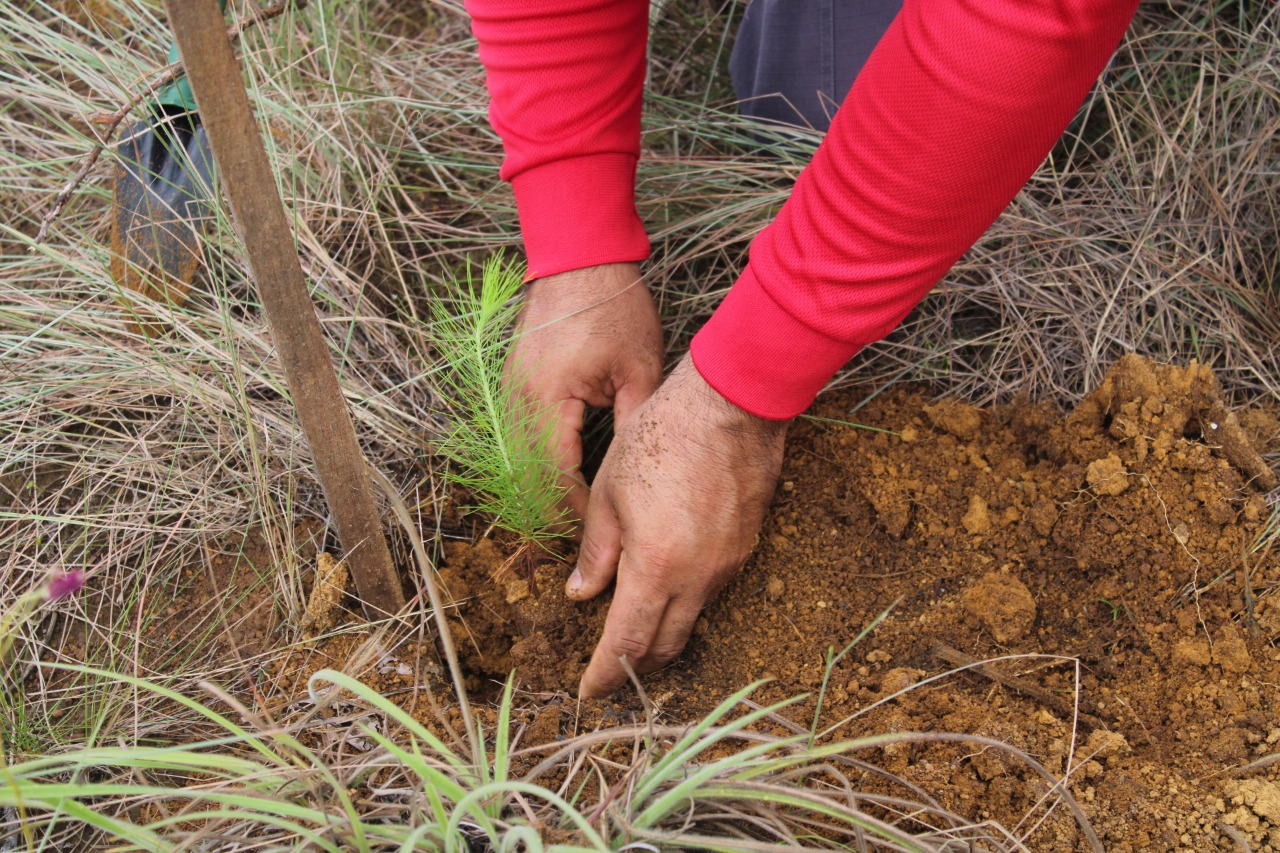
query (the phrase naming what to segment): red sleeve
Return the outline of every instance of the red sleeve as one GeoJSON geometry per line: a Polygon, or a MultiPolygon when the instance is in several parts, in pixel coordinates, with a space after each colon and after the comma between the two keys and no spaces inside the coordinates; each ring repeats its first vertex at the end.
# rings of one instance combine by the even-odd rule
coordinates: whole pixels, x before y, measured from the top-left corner
{"type": "Polygon", "coordinates": [[[645,71],[649,5],[647,0],[468,0],[467,6],[487,74],[491,124],[503,140],[506,156],[500,175],[512,183],[518,206],[531,279],[602,263],[643,260],[649,256],[649,244],[634,205],[635,170],[639,154],[640,118],[645,71]]]}
{"type": "MultiPolygon", "coordinates": [[[[909,0],[860,73],[817,153],[777,218],[752,244],[750,263],[723,303],[693,341],[692,355],[702,376],[729,400],[756,415],[783,420],[804,410],[828,379],[858,350],[890,332],[1000,214],[1055,143],[1110,57],[1135,11],[1137,0],[909,0]]],[[[491,94],[491,121],[507,147],[501,175],[514,185],[532,278],[595,264],[647,258],[649,247],[633,203],[649,5],[642,0],[470,0],[469,6],[491,94]]]]}
{"type": "Polygon", "coordinates": [[[749,264],[720,307],[692,342],[692,356],[702,376],[732,403],[761,417],[784,420],[804,410],[834,373],[860,348],[888,334],[994,221],[1036,169],[1068,124],[1114,51],[1136,8],[1137,0],[908,0],[856,79],[827,136],[776,219],[753,241],[749,264]]]}

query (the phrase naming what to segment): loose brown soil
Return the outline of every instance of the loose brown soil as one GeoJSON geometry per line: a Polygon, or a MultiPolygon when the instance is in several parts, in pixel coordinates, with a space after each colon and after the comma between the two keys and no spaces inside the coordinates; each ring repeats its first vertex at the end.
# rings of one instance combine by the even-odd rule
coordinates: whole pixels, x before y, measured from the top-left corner
{"type": "MultiPolygon", "coordinates": [[[[738,688],[762,676],[773,680],[754,696],[762,703],[820,689],[828,649],[841,649],[887,610],[882,622],[834,668],[821,717],[841,738],[894,730],[990,736],[1027,752],[1055,774],[1071,773],[1071,785],[1108,850],[1280,850],[1280,765],[1245,767],[1280,750],[1280,569],[1275,551],[1252,549],[1270,514],[1264,492],[1276,483],[1262,456],[1280,451],[1280,421],[1264,410],[1228,414],[1207,369],[1162,367],[1128,357],[1068,416],[1045,404],[1020,403],[982,410],[901,387],[877,396],[850,415],[858,396],[831,395],[793,429],[779,491],[752,559],[698,622],[694,642],[678,662],[644,680],[664,722],[693,721],[738,688]]],[[[560,591],[569,566],[548,563],[539,569],[540,598],[513,571],[499,572],[505,556],[491,541],[449,544],[440,577],[456,607],[450,620],[474,689],[484,695],[516,669],[528,744],[627,718],[642,707],[630,688],[608,702],[577,704],[570,696],[604,621],[607,600],[573,605],[560,591]]],[[[962,815],[1018,825],[1046,791],[1043,782],[1009,753],[971,744],[897,745],[862,756],[914,783],[962,815]]],[[[418,687],[441,696],[441,669],[427,638],[399,647],[396,658],[347,660],[356,638],[344,636],[295,648],[274,667],[276,686],[287,694],[318,666],[343,666],[426,709],[418,687]]],[[[1073,851],[1079,842],[1073,823],[1060,809],[1031,836],[1031,849],[1073,851]]],[[[785,713],[806,727],[815,709],[811,698],[785,713]]]]}

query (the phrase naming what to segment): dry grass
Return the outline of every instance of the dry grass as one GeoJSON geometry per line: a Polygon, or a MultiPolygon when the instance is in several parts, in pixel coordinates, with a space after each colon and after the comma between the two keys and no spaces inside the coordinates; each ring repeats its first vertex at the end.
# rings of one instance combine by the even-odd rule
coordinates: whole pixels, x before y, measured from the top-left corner
{"type": "MultiPolygon", "coordinates": [[[[168,600],[220,551],[235,557],[250,529],[262,532],[276,570],[254,581],[291,626],[305,609],[298,521],[323,518],[323,506],[232,228],[223,218],[211,223],[194,299],[166,315],[173,332],[152,340],[131,333],[107,269],[110,156],[103,157],[38,246],[31,240],[55,196],[97,140],[91,117],[124,104],[164,59],[166,36],[155,5],[26,0],[0,7],[0,479],[0,605],[40,584],[52,568],[86,568],[87,593],[44,609],[24,625],[5,681],[25,678],[26,691],[0,690],[0,720],[7,760],[141,743],[193,743],[227,734],[193,708],[130,679],[143,678],[188,697],[207,679],[244,692],[254,661],[227,662],[213,641],[230,629],[217,606],[193,619],[182,642],[161,648],[149,631],[168,600]],[[52,665],[89,665],[123,677],[105,678],[52,665]]],[[[1275,394],[1280,216],[1279,11],[1266,3],[1231,5],[1207,22],[1193,6],[1148,7],[1085,115],[1010,209],[900,331],[856,359],[839,382],[925,379],[984,402],[1020,393],[1073,401],[1125,350],[1211,363],[1236,399],[1275,394]]],[[[429,7],[313,0],[309,8],[247,35],[243,47],[256,110],[270,131],[267,141],[362,445],[431,530],[438,492],[429,447],[449,409],[435,394],[428,304],[462,262],[517,240],[510,191],[495,179],[501,148],[485,121],[485,97],[465,22],[449,2],[429,7]]],[[[686,2],[660,15],[639,196],[656,248],[651,269],[676,354],[735,277],[750,239],[779,207],[815,138],[799,131],[765,157],[724,99],[724,79],[705,76],[726,48],[724,14],[686,2]]],[[[355,778],[338,739],[319,752],[308,773],[355,778]]],[[[299,733],[314,722],[288,720],[243,739],[299,733]]],[[[588,762],[588,743],[556,760],[588,762]]]]}
{"type": "Polygon", "coordinates": [[[1249,38],[1184,16],[1141,21],[1114,68],[1112,81],[1098,92],[1079,122],[1076,136],[1066,139],[1009,211],[956,270],[925,312],[898,339],[940,344],[932,357],[946,378],[983,402],[1016,392],[1073,401],[1098,382],[1106,368],[1124,352],[1136,351],[1163,360],[1184,361],[1193,358],[1212,365],[1227,386],[1241,397],[1275,394],[1280,323],[1277,251],[1280,234],[1280,78],[1276,74],[1278,14],[1273,6],[1249,38]]]}
{"type": "MultiPolygon", "coordinates": [[[[1277,74],[1280,11],[1270,4],[1225,4],[1208,20],[1200,4],[1144,6],[1109,74],[1050,158],[1005,213],[896,333],[857,357],[836,381],[843,384],[922,379],[978,402],[1002,401],[1019,394],[1071,403],[1096,383],[1117,356],[1132,350],[1164,360],[1198,359],[1213,366],[1238,401],[1275,393],[1280,333],[1280,78],[1277,74]]],[[[693,334],[745,261],[748,242],[780,206],[814,139],[798,131],[776,160],[754,158],[732,112],[702,108],[702,101],[660,103],[662,115],[651,120],[648,141],[660,151],[640,170],[641,214],[656,233],[657,255],[650,277],[664,288],[673,329],[682,340],[693,334]],[[703,126],[702,138],[689,136],[690,124],[703,126]]],[[[717,47],[714,30],[702,40],[709,51],[717,47]]]]}

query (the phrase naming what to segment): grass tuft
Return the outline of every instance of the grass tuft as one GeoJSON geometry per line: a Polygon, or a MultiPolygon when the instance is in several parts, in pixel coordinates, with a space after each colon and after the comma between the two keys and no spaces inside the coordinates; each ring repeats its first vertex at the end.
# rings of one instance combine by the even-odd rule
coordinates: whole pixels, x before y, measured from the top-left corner
{"type": "MultiPolygon", "coordinates": [[[[611,727],[558,742],[522,747],[512,719],[513,691],[509,680],[495,718],[493,736],[459,752],[386,697],[347,674],[324,669],[310,678],[308,708],[272,723],[230,700],[243,725],[205,702],[140,679],[84,669],[84,676],[103,682],[122,681],[192,712],[212,726],[207,738],[171,744],[88,747],[12,763],[0,788],[0,807],[18,811],[25,842],[33,849],[95,848],[125,843],[142,850],[199,849],[217,841],[221,849],[299,850],[498,850],[593,851],[655,849],[782,851],[798,848],[920,851],[1027,849],[1017,837],[989,823],[971,823],[930,801],[857,791],[851,782],[867,768],[852,755],[896,744],[954,741],[1005,749],[1052,782],[1052,777],[1030,757],[984,738],[903,733],[809,745],[807,731],[780,714],[803,696],[762,707],[748,701],[760,683],[741,688],[694,727],[648,725],[611,727]],[[635,759],[621,768],[607,757],[628,745],[635,759]],[[796,733],[780,736],[761,730],[779,725],[796,733]]],[[[1069,794],[1051,784],[1044,807],[1061,800],[1082,819],[1069,794]]],[[[206,688],[215,701],[228,702],[222,691],[206,688]]]]}

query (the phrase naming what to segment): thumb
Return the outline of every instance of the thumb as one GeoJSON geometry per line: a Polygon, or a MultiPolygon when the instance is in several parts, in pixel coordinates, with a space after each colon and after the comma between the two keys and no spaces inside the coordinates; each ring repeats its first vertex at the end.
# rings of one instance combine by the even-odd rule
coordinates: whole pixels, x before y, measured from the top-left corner
{"type": "Polygon", "coordinates": [[[597,595],[607,587],[616,575],[618,562],[621,552],[621,528],[614,510],[606,494],[608,488],[599,483],[591,492],[586,515],[585,526],[577,564],[566,584],[566,596],[574,600],[587,600],[597,595]]]}
{"type": "Polygon", "coordinates": [[[585,410],[585,403],[577,398],[560,401],[555,428],[555,449],[561,484],[566,490],[565,501],[572,515],[568,527],[576,527],[576,522],[585,519],[588,503],[589,490],[580,471],[583,456],[582,433],[585,410]]]}

